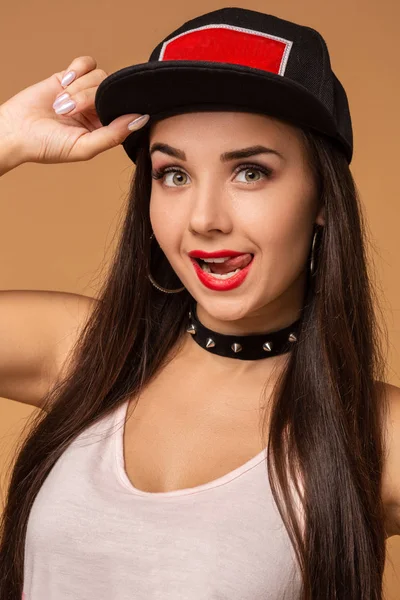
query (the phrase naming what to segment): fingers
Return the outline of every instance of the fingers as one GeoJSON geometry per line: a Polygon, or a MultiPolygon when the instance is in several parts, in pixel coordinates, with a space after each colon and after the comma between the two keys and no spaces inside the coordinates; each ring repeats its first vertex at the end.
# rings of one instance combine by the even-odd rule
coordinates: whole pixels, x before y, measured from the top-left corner
{"type": "Polygon", "coordinates": [[[68,88],[68,92],[61,93],[53,104],[56,114],[66,114],[69,116],[82,112],[91,110],[94,111],[95,97],[98,86],[93,87],[82,87],[82,91],[78,91],[75,93],[68,88]],[[73,100],[75,107],[69,104],[64,109],[65,103],[73,100]]]}
{"type": "Polygon", "coordinates": [[[97,65],[97,61],[91,56],[81,56],[74,59],[70,64],[66,70],[55,74],[60,84],[64,88],[68,86],[71,82],[96,69],[97,65]],[[67,81],[62,83],[63,79],[70,73],[72,75],[67,77],[67,81]]]}
{"type": "Polygon", "coordinates": [[[55,99],[56,100],[67,93],[71,96],[73,96],[84,90],[89,88],[98,87],[103,80],[107,77],[107,73],[101,69],[95,69],[81,76],[76,79],[62,90],[58,93],[55,99]]]}
{"type": "Polygon", "coordinates": [[[104,70],[98,69],[96,60],[90,56],[82,56],[74,59],[66,70],[55,74],[62,89],[56,97],[53,107],[57,114],[71,116],[81,113],[85,119],[85,126],[90,130],[93,126],[94,130],[79,135],[70,151],[67,161],[76,161],[87,160],[101,153],[122,143],[131,132],[144,126],[149,119],[149,115],[143,115],[136,113],[123,115],[117,118],[107,126],[102,126],[95,110],[95,97],[99,85],[108,75],[104,70]],[[144,117],[129,130],[128,124],[138,117],[144,117]]]}
{"type": "MultiPolygon", "coordinates": [[[[83,113],[90,118],[90,120],[95,127],[101,127],[102,125],[95,111],[95,98],[99,83],[107,76],[103,71],[97,69],[79,79],[75,83],[68,86],[68,92],[61,92],[53,105],[56,114],[71,116],[76,114],[83,113]],[[88,82],[94,83],[94,87],[87,87],[88,82]],[[75,106],[70,103],[70,101],[74,102],[75,106]]],[[[140,114],[135,113],[130,120],[140,116],[140,114]]],[[[144,125],[146,121],[137,124],[140,126],[144,125]]]]}
{"type": "Polygon", "coordinates": [[[129,114],[118,117],[107,126],[103,126],[89,133],[82,135],[76,142],[69,156],[69,161],[78,161],[90,159],[107,150],[117,146],[122,143],[129,134],[135,129],[139,129],[145,125],[149,119],[149,115],[129,114]],[[138,117],[143,117],[133,130],[128,130],[128,124],[138,117]]]}
{"type": "Polygon", "coordinates": [[[88,108],[94,108],[94,96],[90,93],[94,90],[89,91],[90,88],[97,88],[103,80],[108,76],[104,70],[96,68],[97,64],[95,59],[90,56],[82,56],[73,60],[68,69],[59,73],[55,74],[60,84],[67,77],[69,81],[68,74],[75,74],[74,79],[62,87],[63,89],[56,95],[53,106],[57,114],[66,114],[70,115],[88,108]],[[93,107],[89,107],[88,100],[93,97],[93,107]],[[68,104],[60,109],[60,105],[67,102],[68,104]],[[82,98],[83,104],[77,104],[82,98]],[[71,101],[75,102],[75,107],[71,101]]]}

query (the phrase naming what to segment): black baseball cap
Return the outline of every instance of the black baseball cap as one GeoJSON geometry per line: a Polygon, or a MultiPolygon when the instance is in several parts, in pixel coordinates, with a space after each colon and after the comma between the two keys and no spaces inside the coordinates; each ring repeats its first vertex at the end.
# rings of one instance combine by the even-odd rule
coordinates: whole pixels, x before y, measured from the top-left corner
{"type": "Polygon", "coordinates": [[[137,151],[149,126],[157,120],[185,112],[223,110],[241,111],[264,114],[283,119],[296,125],[312,128],[335,140],[350,164],[353,152],[352,126],[347,95],[342,85],[332,70],[327,46],[321,34],[314,29],[265,13],[238,7],[227,7],[198,16],[186,22],[164,38],[153,50],[148,62],[125,67],[111,74],[102,81],[96,92],[95,107],[102,125],[107,125],[119,116],[132,113],[149,114],[150,118],[146,125],[128,135],[122,144],[129,157],[135,163],[137,151]]]}

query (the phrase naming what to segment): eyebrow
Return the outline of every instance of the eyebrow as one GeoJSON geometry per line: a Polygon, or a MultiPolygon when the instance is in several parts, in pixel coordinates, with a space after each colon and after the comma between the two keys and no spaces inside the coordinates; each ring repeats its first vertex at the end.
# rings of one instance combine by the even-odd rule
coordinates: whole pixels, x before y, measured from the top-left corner
{"type": "MultiPolygon", "coordinates": [[[[220,155],[220,161],[225,162],[235,159],[247,158],[248,157],[263,153],[274,154],[285,160],[283,155],[276,150],[260,145],[257,145],[227,152],[220,155]]],[[[186,161],[186,157],[185,152],[181,150],[164,143],[156,142],[150,147],[150,155],[157,151],[162,152],[170,156],[186,161]]]]}

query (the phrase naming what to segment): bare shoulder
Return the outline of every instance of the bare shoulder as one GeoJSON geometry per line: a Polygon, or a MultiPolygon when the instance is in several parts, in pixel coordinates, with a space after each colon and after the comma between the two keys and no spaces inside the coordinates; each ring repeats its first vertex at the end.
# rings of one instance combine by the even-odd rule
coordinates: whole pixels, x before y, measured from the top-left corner
{"type": "Polygon", "coordinates": [[[388,408],[386,426],[386,453],[384,463],[382,490],[382,497],[385,508],[387,537],[395,535],[400,535],[400,387],[387,383],[377,382],[385,391],[388,402],[388,408]]]}

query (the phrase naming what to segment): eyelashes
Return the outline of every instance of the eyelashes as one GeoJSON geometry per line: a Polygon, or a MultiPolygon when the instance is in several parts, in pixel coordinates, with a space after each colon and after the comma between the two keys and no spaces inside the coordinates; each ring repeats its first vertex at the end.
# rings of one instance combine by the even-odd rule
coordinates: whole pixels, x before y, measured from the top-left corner
{"type": "MultiPolygon", "coordinates": [[[[254,170],[262,173],[266,178],[271,178],[273,171],[267,167],[260,165],[256,164],[252,164],[246,163],[238,166],[235,170],[235,175],[242,171],[249,170],[254,170]]],[[[169,172],[175,172],[186,173],[182,169],[172,166],[152,170],[151,175],[153,179],[158,180],[163,179],[165,175],[169,172]]],[[[249,182],[251,186],[251,183],[256,183],[261,180],[258,180],[253,182],[249,182]]],[[[183,187],[181,186],[166,186],[169,187],[183,187]]]]}

